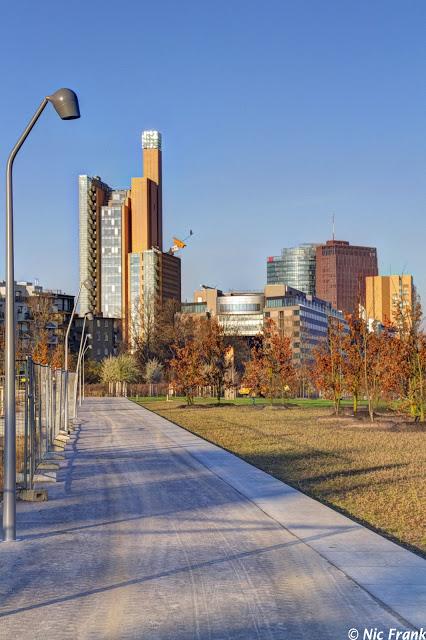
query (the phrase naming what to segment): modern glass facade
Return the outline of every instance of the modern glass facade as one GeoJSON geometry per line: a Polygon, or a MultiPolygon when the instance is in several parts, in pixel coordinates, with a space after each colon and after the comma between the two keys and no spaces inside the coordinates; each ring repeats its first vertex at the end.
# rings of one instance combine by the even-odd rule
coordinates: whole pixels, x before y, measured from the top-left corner
{"type": "Polygon", "coordinates": [[[198,314],[208,314],[207,306],[206,302],[185,302],[181,304],[181,313],[198,314]]]}
{"type": "Polygon", "coordinates": [[[218,314],[218,323],[224,328],[225,335],[243,337],[250,337],[255,336],[261,333],[263,328],[263,313],[243,314],[238,314],[229,313],[225,314],[218,314]]]}
{"type": "Polygon", "coordinates": [[[154,304],[155,300],[159,293],[160,289],[159,285],[160,283],[160,258],[157,251],[153,250],[148,250],[143,252],[143,290],[144,300],[148,303],[154,304]]]}
{"type": "Polygon", "coordinates": [[[122,203],[124,202],[125,192],[117,191],[112,193],[112,196],[108,206],[103,206],[101,210],[101,279],[102,283],[101,300],[102,313],[105,317],[122,318],[123,301],[122,298],[122,243],[121,239],[122,213],[122,203]]]}
{"type": "Polygon", "coordinates": [[[334,318],[345,326],[346,324],[342,313],[333,308],[330,303],[311,296],[293,295],[286,296],[280,296],[266,297],[265,304],[265,318],[272,318],[282,332],[290,338],[295,361],[310,365],[313,360],[313,351],[320,343],[326,339],[330,317],[334,318]]]}
{"type": "Polygon", "coordinates": [[[130,306],[132,311],[137,308],[140,301],[141,269],[141,253],[133,253],[129,255],[129,286],[130,306]]]}
{"type": "Polygon", "coordinates": [[[252,312],[261,312],[261,304],[257,303],[241,303],[237,304],[219,304],[219,313],[236,313],[241,312],[239,313],[252,312]]]}
{"type": "Polygon", "coordinates": [[[143,254],[139,253],[131,253],[129,256],[129,314],[130,316],[128,326],[130,342],[133,344],[135,335],[139,335],[142,327],[141,308],[142,301],[141,298],[141,274],[142,258],[143,254]]]}
{"type": "Polygon", "coordinates": [[[267,260],[267,284],[280,284],[284,283],[284,266],[283,261],[281,256],[270,256],[267,260]]]}
{"type": "Polygon", "coordinates": [[[226,335],[233,335],[243,337],[255,336],[261,332],[263,327],[263,315],[264,297],[262,293],[254,292],[231,292],[217,296],[216,311],[219,323],[223,326],[226,335]]]}
{"type": "Polygon", "coordinates": [[[269,257],[267,261],[267,284],[286,284],[308,295],[315,295],[316,285],[316,244],[303,244],[297,247],[283,248],[280,257],[269,257]]]}

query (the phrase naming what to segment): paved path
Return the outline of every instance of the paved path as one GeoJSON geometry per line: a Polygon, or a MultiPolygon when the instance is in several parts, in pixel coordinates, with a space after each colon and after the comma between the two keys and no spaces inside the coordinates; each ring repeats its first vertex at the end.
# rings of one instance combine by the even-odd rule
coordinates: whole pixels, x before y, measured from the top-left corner
{"type": "Polygon", "coordinates": [[[96,399],[86,401],[81,416],[83,422],[67,452],[59,482],[50,486],[48,503],[19,503],[19,543],[0,543],[0,638],[11,640],[94,640],[155,639],[186,640],[233,639],[344,640],[350,628],[369,628],[402,630],[421,624],[421,603],[425,595],[425,561],[315,502],[242,461],[126,400],[96,399]]]}

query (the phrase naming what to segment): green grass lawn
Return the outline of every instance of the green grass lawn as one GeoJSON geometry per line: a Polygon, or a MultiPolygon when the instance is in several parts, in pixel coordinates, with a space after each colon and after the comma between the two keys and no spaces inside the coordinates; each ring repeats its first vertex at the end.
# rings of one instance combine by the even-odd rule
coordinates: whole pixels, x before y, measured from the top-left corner
{"type": "MultiPolygon", "coordinates": [[[[310,407],[333,408],[332,401],[320,398],[315,398],[311,399],[305,398],[294,399],[289,399],[282,400],[278,399],[272,401],[274,405],[280,405],[284,402],[293,405],[301,407],[310,407]]],[[[240,405],[271,405],[270,400],[265,398],[256,398],[254,404],[252,398],[244,397],[240,397],[229,401],[222,399],[221,403],[225,405],[229,404],[240,405]]],[[[153,402],[165,401],[167,396],[137,396],[134,400],[141,404],[153,402]]],[[[213,398],[196,398],[196,405],[205,404],[211,404],[217,402],[213,398]]],[[[352,400],[342,400],[342,407],[352,407],[352,400]]],[[[180,403],[186,403],[186,398],[180,396],[173,399],[180,403]]],[[[363,400],[359,400],[359,406],[367,406],[367,402],[363,400]]]]}
{"type": "Polygon", "coordinates": [[[423,425],[399,424],[389,415],[373,425],[365,421],[356,421],[348,417],[335,418],[330,410],[331,403],[323,400],[288,401],[288,408],[263,404],[251,407],[251,400],[239,399],[233,404],[214,406],[211,399],[200,401],[193,407],[186,407],[182,398],[167,402],[163,399],[140,398],[139,403],[204,438],[234,453],[247,461],[319,500],[338,509],[384,534],[426,555],[426,431],[423,425]]]}

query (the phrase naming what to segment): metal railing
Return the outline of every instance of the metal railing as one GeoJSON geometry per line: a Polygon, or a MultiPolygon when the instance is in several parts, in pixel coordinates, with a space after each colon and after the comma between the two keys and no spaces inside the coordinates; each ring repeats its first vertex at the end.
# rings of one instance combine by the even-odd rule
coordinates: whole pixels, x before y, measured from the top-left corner
{"type": "MultiPolygon", "coordinates": [[[[33,486],[33,480],[37,467],[48,455],[53,449],[55,439],[61,431],[67,432],[65,402],[68,402],[68,415],[71,419],[75,417],[75,373],[59,369],[54,370],[49,366],[35,363],[30,357],[23,361],[17,362],[16,367],[16,484],[30,490],[33,486]]],[[[3,488],[3,456],[4,434],[4,377],[0,377],[0,493],[3,488]]]]}

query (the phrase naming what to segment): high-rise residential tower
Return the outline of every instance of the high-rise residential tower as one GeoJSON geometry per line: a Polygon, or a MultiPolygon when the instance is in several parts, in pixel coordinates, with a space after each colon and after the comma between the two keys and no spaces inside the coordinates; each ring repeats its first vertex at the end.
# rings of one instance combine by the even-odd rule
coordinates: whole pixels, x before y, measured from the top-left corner
{"type": "Polygon", "coordinates": [[[296,247],[283,248],[280,256],[272,256],[267,259],[267,284],[285,284],[309,295],[315,295],[316,285],[316,244],[302,244],[296,247]]]}
{"type": "Polygon", "coordinates": [[[80,294],[80,314],[90,312],[97,315],[101,313],[101,236],[100,232],[101,224],[101,207],[107,203],[112,189],[97,176],[79,175],[79,248],[80,282],[86,282],[80,294]]]}
{"type": "Polygon", "coordinates": [[[333,307],[344,312],[351,313],[355,312],[360,304],[365,305],[365,280],[367,276],[376,276],[378,273],[377,252],[376,248],[350,245],[347,241],[330,240],[323,244],[318,246],[316,250],[316,296],[331,303],[333,307]]]}

